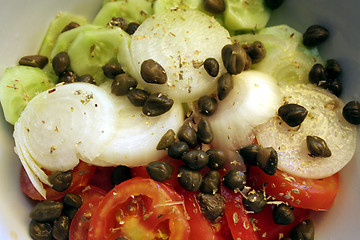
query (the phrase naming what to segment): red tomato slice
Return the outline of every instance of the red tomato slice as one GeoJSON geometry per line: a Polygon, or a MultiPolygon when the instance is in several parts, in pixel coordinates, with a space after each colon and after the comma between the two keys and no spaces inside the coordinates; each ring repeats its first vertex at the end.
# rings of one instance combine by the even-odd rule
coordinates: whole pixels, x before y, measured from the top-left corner
{"type": "Polygon", "coordinates": [[[257,240],[257,236],[254,231],[252,224],[250,221],[242,202],[244,201],[242,195],[231,190],[224,186],[221,186],[221,194],[226,200],[225,214],[233,239],[257,240]]]}
{"type": "Polygon", "coordinates": [[[295,219],[293,223],[288,225],[281,225],[275,224],[272,215],[272,205],[267,205],[264,210],[259,213],[255,214],[247,214],[251,220],[254,227],[253,228],[259,239],[274,240],[282,239],[280,237],[289,237],[292,230],[295,226],[304,220],[308,219],[310,212],[308,209],[294,208],[294,213],[295,219]]]}
{"type": "MultiPolygon", "coordinates": [[[[62,198],[66,193],[78,193],[87,185],[94,173],[96,168],[97,167],[89,165],[86,163],[81,161],[72,171],[73,175],[73,179],[68,189],[62,192],[58,192],[49,187],[50,186],[45,185],[47,200],[58,200],[62,198]]],[[[20,177],[20,183],[22,191],[28,196],[32,199],[37,200],[44,200],[44,199],[33,186],[27,174],[23,168],[21,168],[20,177]]]]}
{"type": "MultiPolygon", "coordinates": [[[[172,166],[173,168],[172,176],[171,179],[163,181],[162,183],[172,187],[175,187],[179,185],[177,176],[179,168],[182,165],[184,165],[183,161],[176,159],[171,158],[168,156],[167,156],[160,160],[166,162],[172,166]]],[[[147,173],[146,166],[139,166],[141,167],[137,167],[131,168],[131,173],[133,177],[139,177],[150,178],[149,174],[147,173]]]]}
{"type": "Polygon", "coordinates": [[[99,187],[103,189],[108,192],[109,191],[114,187],[111,182],[111,174],[114,168],[115,167],[97,167],[93,176],[89,184],[95,186],[99,187]]]}
{"type": "Polygon", "coordinates": [[[163,184],[150,179],[140,178],[133,178],[118,185],[104,197],[94,214],[89,228],[88,239],[91,240],[115,239],[122,236],[131,239],[161,239],[178,240],[188,239],[190,232],[190,227],[188,223],[183,209],[184,205],[181,197],[172,189],[163,184]]]}
{"type": "Polygon", "coordinates": [[[69,240],[87,240],[88,238],[88,232],[91,220],[94,213],[98,205],[99,205],[103,198],[103,196],[98,196],[87,202],[83,203],[83,204],[76,213],[72,219],[69,231],[69,240]]]}
{"type": "Polygon", "coordinates": [[[266,193],[276,199],[286,202],[295,207],[310,209],[318,211],[319,210],[324,210],[329,209],[332,205],[339,190],[339,175],[338,173],[327,178],[321,179],[308,179],[291,176],[279,170],[272,176],[266,174],[258,167],[250,166],[247,183],[250,186],[258,189],[263,187],[266,183],[265,189],[266,193]]]}
{"type": "Polygon", "coordinates": [[[85,187],[79,194],[81,196],[83,204],[92,200],[92,199],[105,196],[107,193],[108,192],[103,189],[95,186],[89,185],[85,187]]]}

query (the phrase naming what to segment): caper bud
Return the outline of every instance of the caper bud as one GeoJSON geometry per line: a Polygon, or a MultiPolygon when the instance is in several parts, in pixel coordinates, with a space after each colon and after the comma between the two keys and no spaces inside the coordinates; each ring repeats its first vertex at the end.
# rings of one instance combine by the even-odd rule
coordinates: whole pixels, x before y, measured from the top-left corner
{"type": "Polygon", "coordinates": [[[335,79],[339,77],[342,72],[342,69],[338,61],[334,59],[330,59],[326,61],[325,69],[326,75],[327,73],[328,78],[333,79],[335,79]]]}
{"type": "Polygon", "coordinates": [[[329,36],[329,32],[325,27],[318,25],[313,25],[309,27],[303,35],[303,43],[305,46],[312,47],[317,45],[325,41],[329,36]]]}
{"type": "Polygon", "coordinates": [[[66,190],[70,185],[73,178],[71,170],[63,172],[58,171],[52,172],[48,177],[49,182],[52,184],[52,188],[57,191],[60,192],[62,192],[66,190]]]}
{"type": "Polygon", "coordinates": [[[206,153],[208,154],[209,158],[208,167],[214,170],[218,170],[222,168],[224,165],[226,161],[226,157],[224,152],[219,149],[213,148],[215,149],[209,149],[206,153]]]}
{"type": "Polygon", "coordinates": [[[200,193],[197,196],[197,200],[200,206],[201,211],[205,217],[206,218],[211,221],[215,221],[224,214],[225,204],[225,198],[219,194],[213,194],[215,195],[210,194],[206,194],[200,193]]]}
{"type": "Polygon", "coordinates": [[[291,238],[294,240],[314,240],[314,232],[315,234],[314,224],[312,220],[305,220],[297,225],[292,231],[291,234],[291,238]]]}
{"type": "Polygon", "coordinates": [[[141,25],[135,22],[130,22],[127,27],[126,30],[126,32],[130,35],[134,34],[137,29],[141,25]]]}
{"type": "Polygon", "coordinates": [[[123,73],[115,76],[115,78],[112,83],[111,88],[111,93],[115,94],[117,96],[123,96],[128,94],[130,90],[135,89],[137,85],[137,83],[136,79],[125,73],[123,73]]]}
{"type": "Polygon", "coordinates": [[[170,110],[174,103],[174,101],[167,96],[163,94],[159,93],[157,93],[149,96],[146,100],[142,109],[142,112],[147,116],[158,116],[170,110]]]}
{"type": "Polygon", "coordinates": [[[257,144],[252,144],[245,147],[241,148],[239,152],[242,157],[243,158],[245,163],[253,166],[257,166],[257,155],[259,151],[261,148],[261,146],[257,144]]]}
{"type": "Polygon", "coordinates": [[[96,82],[92,75],[86,74],[84,75],[80,75],[82,76],[77,77],[76,82],[83,82],[92,84],[96,84],[96,82]]]}
{"type": "Polygon", "coordinates": [[[262,211],[265,207],[267,203],[266,204],[266,199],[264,194],[262,191],[256,190],[252,190],[254,191],[250,191],[243,200],[243,203],[245,207],[248,211],[253,211],[254,213],[258,213],[262,211]]]}
{"type": "Polygon", "coordinates": [[[283,203],[279,205],[274,207],[273,212],[273,219],[276,224],[283,225],[288,225],[294,222],[295,217],[294,216],[293,209],[289,206],[283,203]]]}
{"type": "Polygon", "coordinates": [[[198,171],[192,170],[185,166],[181,166],[179,167],[178,180],[179,184],[185,189],[189,191],[195,192],[198,191],[202,182],[202,175],[198,171]]]}
{"type": "Polygon", "coordinates": [[[350,123],[356,125],[360,124],[360,103],[357,101],[349,101],[344,107],[342,113],[343,117],[350,123]]]}
{"type": "Polygon", "coordinates": [[[233,89],[234,85],[234,81],[232,77],[233,76],[228,73],[224,73],[218,80],[217,89],[218,93],[218,96],[219,100],[223,100],[230,92],[233,89]]]}
{"type": "Polygon", "coordinates": [[[66,70],[70,65],[70,60],[69,55],[65,52],[60,52],[52,59],[52,63],[53,69],[56,75],[60,75],[66,71],[66,70]]]}
{"type": "Polygon", "coordinates": [[[127,23],[125,18],[121,17],[113,17],[109,23],[106,25],[110,28],[112,28],[116,27],[120,28],[125,31],[127,28],[127,23]]]}
{"type": "Polygon", "coordinates": [[[124,73],[124,72],[121,66],[118,62],[110,62],[101,67],[103,71],[105,76],[109,78],[113,79],[118,75],[124,73]]]}
{"type": "Polygon", "coordinates": [[[212,77],[216,77],[218,75],[219,71],[219,64],[216,59],[212,58],[207,58],[204,62],[203,66],[207,73],[212,77]]]}
{"type": "Polygon", "coordinates": [[[76,22],[70,22],[69,24],[65,26],[61,32],[61,33],[71,30],[80,26],[81,25],[76,22]]]}
{"type": "Polygon", "coordinates": [[[182,161],[190,168],[194,170],[198,170],[203,168],[204,167],[208,164],[209,158],[207,154],[202,150],[194,150],[183,154],[181,158],[182,161]]]}
{"type": "Polygon", "coordinates": [[[58,83],[63,83],[67,84],[76,82],[78,81],[77,78],[78,78],[76,74],[74,72],[70,71],[66,71],[60,74],[58,79],[58,83]]]}
{"type": "Polygon", "coordinates": [[[203,178],[202,185],[201,183],[200,190],[201,192],[207,194],[214,194],[218,191],[220,183],[220,174],[219,172],[215,170],[212,170],[208,172],[203,178]]]}
{"type": "Polygon", "coordinates": [[[309,73],[309,81],[313,83],[317,84],[322,81],[327,81],[327,79],[324,66],[322,64],[318,63],[313,65],[309,73]]]}
{"type": "Polygon", "coordinates": [[[169,179],[172,177],[173,167],[169,164],[165,162],[159,161],[155,161],[148,164],[147,163],[146,169],[150,177],[155,180],[161,182],[169,179]]]}
{"type": "Polygon", "coordinates": [[[264,172],[265,173],[269,175],[273,175],[276,173],[278,161],[278,157],[277,153],[274,148],[270,147],[266,147],[268,148],[260,148],[257,154],[257,160],[256,160],[258,165],[264,172]]]}
{"type": "Polygon", "coordinates": [[[222,50],[222,57],[224,65],[227,70],[228,74],[235,75],[240,73],[244,70],[246,63],[247,58],[247,54],[246,52],[240,44],[236,43],[232,44],[230,44],[223,47],[222,50]]]}
{"type": "Polygon", "coordinates": [[[147,91],[139,89],[133,89],[131,90],[130,90],[127,96],[130,102],[135,106],[140,107],[144,106],[147,99],[150,95],[147,91]]]}
{"type": "Polygon", "coordinates": [[[342,85],[340,81],[336,79],[334,80],[328,84],[327,89],[333,94],[338,97],[340,97],[340,96],[342,92],[342,85]]]}
{"type": "Polygon", "coordinates": [[[42,223],[32,219],[29,225],[29,232],[31,237],[36,240],[52,240],[52,228],[50,223],[42,223]]]}
{"type": "Polygon", "coordinates": [[[223,181],[224,185],[232,190],[238,189],[241,190],[243,189],[246,183],[246,175],[242,172],[238,170],[232,170],[226,174],[223,178],[223,181]]]}
{"type": "Polygon", "coordinates": [[[70,219],[66,216],[60,216],[59,218],[54,221],[53,229],[52,232],[52,236],[57,240],[67,240],[69,236],[70,219]]]}
{"type": "Polygon", "coordinates": [[[197,134],[194,128],[192,127],[190,122],[189,121],[185,121],[178,131],[177,135],[180,141],[186,142],[190,148],[194,148],[198,145],[197,140],[197,134]]]}
{"type": "Polygon", "coordinates": [[[38,203],[33,208],[30,213],[30,218],[31,218],[38,221],[43,222],[51,221],[59,217],[60,217],[63,208],[63,204],[58,201],[46,200],[38,203]]]}
{"type": "Polygon", "coordinates": [[[278,109],[278,114],[285,123],[291,127],[295,127],[299,125],[303,122],[306,117],[308,112],[304,107],[297,104],[285,104],[278,109]]]}
{"type": "Polygon", "coordinates": [[[187,152],[189,151],[189,145],[188,147],[187,143],[181,141],[179,142],[173,142],[168,149],[168,155],[173,158],[177,159],[181,159],[182,155],[187,152]]]}
{"type": "Polygon", "coordinates": [[[203,96],[198,99],[198,108],[200,113],[207,116],[212,116],[210,115],[214,114],[217,109],[218,104],[215,98],[208,96],[203,96]]]}
{"type": "Polygon", "coordinates": [[[321,138],[317,136],[307,136],[306,140],[308,151],[309,149],[310,155],[310,156],[317,157],[329,157],[331,156],[331,152],[327,145],[327,143],[321,138]]]}
{"type": "Polygon", "coordinates": [[[219,14],[224,12],[225,10],[225,4],[224,0],[204,0],[204,8],[208,11],[214,14],[219,14]]]}
{"type": "Polygon", "coordinates": [[[159,142],[156,149],[159,150],[161,150],[169,148],[172,143],[175,142],[176,136],[176,135],[174,131],[175,130],[169,129],[162,137],[159,142]]]}
{"type": "Polygon", "coordinates": [[[63,201],[63,202],[66,206],[70,206],[74,207],[79,208],[82,206],[82,199],[79,195],[72,193],[68,193],[64,196],[63,201]]]}
{"type": "Polygon", "coordinates": [[[214,137],[210,123],[203,117],[202,117],[198,124],[197,133],[197,139],[201,142],[206,144],[210,144],[212,141],[214,137]]]}
{"type": "Polygon", "coordinates": [[[35,67],[41,68],[41,69],[45,67],[47,64],[49,60],[48,59],[46,56],[38,55],[32,55],[28,56],[25,56],[20,59],[19,62],[20,65],[35,67]]]}
{"type": "Polygon", "coordinates": [[[258,41],[256,41],[250,44],[248,43],[242,45],[242,46],[248,55],[251,59],[251,63],[254,64],[255,64],[261,61],[266,55],[266,51],[265,47],[262,42],[258,41]]]}
{"type": "Polygon", "coordinates": [[[155,61],[151,59],[147,59],[149,60],[144,61],[141,66],[141,75],[145,82],[155,84],[162,84],[166,83],[167,79],[167,75],[165,71],[161,65],[155,61]]]}
{"type": "Polygon", "coordinates": [[[131,171],[129,167],[125,166],[116,166],[111,173],[110,178],[111,182],[113,186],[117,185],[131,178],[131,171]]]}

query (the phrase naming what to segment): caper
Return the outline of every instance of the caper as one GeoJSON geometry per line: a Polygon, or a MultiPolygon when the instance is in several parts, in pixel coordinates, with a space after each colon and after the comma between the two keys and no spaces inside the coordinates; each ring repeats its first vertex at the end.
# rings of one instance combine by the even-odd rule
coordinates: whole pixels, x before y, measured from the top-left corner
{"type": "Polygon", "coordinates": [[[201,185],[202,181],[202,175],[198,171],[192,170],[185,166],[181,166],[179,167],[178,180],[179,184],[185,189],[189,191],[194,192],[198,191],[201,185]]]}
{"type": "Polygon", "coordinates": [[[207,194],[199,193],[196,198],[198,203],[199,203],[202,214],[209,220],[212,221],[216,221],[219,217],[223,216],[225,208],[225,198],[219,194],[207,194]]]}
{"type": "Polygon", "coordinates": [[[258,41],[256,41],[252,43],[246,43],[242,45],[247,54],[251,59],[251,63],[254,64],[258,63],[259,62],[263,59],[264,59],[266,55],[266,51],[265,47],[262,42],[258,41]]]}
{"type": "Polygon", "coordinates": [[[262,211],[265,207],[267,203],[266,202],[265,194],[261,191],[257,190],[253,190],[249,192],[243,200],[244,207],[249,211],[253,211],[254,213],[258,213],[262,211]]]}
{"type": "Polygon", "coordinates": [[[172,143],[175,142],[176,136],[176,135],[174,131],[175,130],[169,129],[162,137],[159,142],[156,149],[159,150],[161,150],[169,148],[172,143]]]}
{"type": "Polygon", "coordinates": [[[210,116],[216,112],[218,104],[215,98],[213,97],[207,96],[203,96],[198,99],[198,108],[200,113],[207,116],[210,116]]]}
{"type": "Polygon", "coordinates": [[[43,223],[33,220],[32,219],[29,225],[29,232],[31,237],[36,240],[52,240],[52,227],[50,223],[43,223]]]}
{"type": "Polygon", "coordinates": [[[306,117],[308,113],[308,111],[304,107],[297,104],[283,104],[278,110],[278,114],[285,123],[291,127],[295,127],[300,125],[304,120],[306,117]]]}
{"type": "Polygon", "coordinates": [[[249,145],[240,149],[239,152],[239,153],[242,157],[243,158],[245,163],[253,166],[257,166],[257,155],[259,151],[261,148],[261,146],[257,144],[252,144],[250,145],[249,145]]]}
{"type": "Polygon", "coordinates": [[[204,167],[208,164],[209,158],[207,154],[202,150],[194,150],[183,154],[181,158],[182,161],[190,168],[194,170],[198,170],[203,168],[204,167]]]}
{"type": "Polygon", "coordinates": [[[75,207],[76,208],[80,208],[82,205],[82,199],[79,195],[72,193],[68,193],[64,196],[63,201],[64,205],[69,206],[75,207]]]}
{"type": "Polygon", "coordinates": [[[203,66],[207,73],[212,77],[216,77],[218,75],[219,71],[219,64],[217,60],[213,58],[207,58],[204,62],[203,66]]]}
{"type": "Polygon", "coordinates": [[[61,32],[61,33],[71,30],[80,26],[81,25],[75,22],[70,22],[69,24],[65,26],[61,32]]]}
{"type": "Polygon", "coordinates": [[[125,31],[130,35],[133,35],[140,25],[139,23],[134,22],[130,22],[127,27],[125,31]]]}
{"type": "Polygon", "coordinates": [[[169,179],[172,177],[173,167],[169,164],[165,162],[161,161],[154,161],[147,164],[146,169],[150,177],[155,180],[161,182],[169,179]]]}
{"type": "Polygon", "coordinates": [[[70,71],[66,71],[61,74],[60,74],[58,79],[58,83],[63,83],[67,84],[77,82],[77,78],[78,78],[76,74],[74,72],[70,71]]]}
{"type": "Polygon", "coordinates": [[[251,58],[247,53],[246,58],[244,70],[245,72],[245,70],[249,70],[250,69],[252,65],[252,59],[251,58]]]}
{"type": "Polygon", "coordinates": [[[315,234],[314,224],[312,220],[305,220],[297,225],[292,231],[291,234],[291,238],[294,240],[314,240],[314,232],[315,234]]]}
{"type": "Polygon", "coordinates": [[[219,190],[220,182],[220,174],[218,171],[214,170],[210,170],[203,178],[202,185],[201,183],[200,190],[201,192],[207,194],[214,194],[219,190]]]}
{"type": "Polygon", "coordinates": [[[145,103],[147,99],[150,95],[147,91],[140,89],[135,88],[135,89],[130,90],[127,96],[130,102],[135,106],[140,107],[144,106],[145,103]]]}
{"type": "Polygon", "coordinates": [[[343,108],[342,114],[345,119],[350,123],[356,125],[360,124],[360,103],[357,101],[351,101],[347,103],[343,108]]]}
{"type": "Polygon", "coordinates": [[[237,190],[242,190],[244,187],[246,183],[246,175],[242,172],[238,170],[232,170],[226,174],[223,178],[223,183],[224,185],[232,190],[239,189],[237,190]]]}
{"type": "Polygon", "coordinates": [[[309,149],[310,155],[310,156],[317,157],[330,157],[331,155],[331,150],[329,149],[325,140],[317,136],[307,136],[306,140],[308,151],[309,149]]]}
{"type": "Polygon", "coordinates": [[[174,103],[174,101],[167,96],[163,94],[159,93],[157,93],[149,96],[145,102],[142,111],[146,116],[158,116],[170,110],[174,103]]]}
{"type": "Polygon", "coordinates": [[[48,61],[48,57],[41,55],[31,55],[29,56],[25,56],[20,59],[19,62],[20,65],[35,67],[42,69],[43,68],[46,66],[49,60],[48,61]]]}
{"type": "Polygon", "coordinates": [[[208,166],[210,169],[217,170],[221,169],[224,165],[226,161],[226,157],[224,152],[219,149],[213,148],[214,149],[210,149],[207,151],[205,152],[208,154],[209,158],[208,166]]]}
{"type": "Polygon", "coordinates": [[[285,0],[265,0],[265,2],[266,6],[273,10],[274,10],[280,7],[284,1],[285,0]]]}
{"type": "Polygon", "coordinates": [[[165,71],[161,65],[157,62],[152,59],[148,59],[143,62],[141,66],[141,75],[145,82],[155,84],[162,84],[166,83],[167,79],[167,75],[165,71]]]}
{"type": "Polygon", "coordinates": [[[225,10],[225,4],[224,0],[204,0],[204,8],[208,11],[215,14],[219,14],[224,12],[225,10]]]}
{"type": "Polygon", "coordinates": [[[283,203],[279,205],[274,207],[272,215],[274,220],[275,224],[284,225],[288,225],[293,223],[295,218],[293,210],[291,207],[283,203]]]}
{"type": "Polygon", "coordinates": [[[137,85],[137,83],[136,79],[125,73],[124,73],[116,75],[113,81],[111,87],[111,92],[117,96],[123,96],[128,94],[130,90],[135,89],[137,85]]]}
{"type": "Polygon", "coordinates": [[[218,96],[219,100],[223,100],[230,92],[233,89],[234,85],[234,81],[232,77],[233,76],[228,73],[224,73],[218,80],[217,86],[218,96]]]}
{"type": "Polygon", "coordinates": [[[96,82],[92,75],[88,74],[84,74],[86,75],[82,75],[78,77],[77,76],[76,82],[81,82],[93,84],[96,84],[96,82]]]}
{"type": "Polygon", "coordinates": [[[199,122],[198,124],[197,133],[196,132],[198,141],[206,144],[210,144],[212,141],[214,137],[212,129],[210,123],[205,119],[207,118],[202,117],[199,122]]]}
{"type": "Polygon", "coordinates": [[[70,219],[73,219],[78,210],[78,208],[70,206],[64,205],[64,207],[63,211],[66,216],[70,219]]]}
{"type": "Polygon", "coordinates": [[[337,78],[341,75],[342,71],[342,69],[338,61],[334,59],[330,59],[326,61],[325,70],[326,73],[328,78],[332,79],[336,79],[337,78]]]}
{"type": "Polygon", "coordinates": [[[110,28],[120,28],[125,31],[127,28],[127,23],[125,18],[121,17],[113,17],[109,23],[106,25],[110,28]]]}
{"type": "Polygon", "coordinates": [[[305,46],[312,47],[318,45],[326,40],[329,36],[329,32],[325,27],[318,25],[313,25],[308,28],[307,29],[303,35],[303,43],[305,46]]]}
{"type": "Polygon", "coordinates": [[[121,66],[118,62],[110,62],[101,67],[104,73],[104,75],[108,77],[109,78],[113,79],[118,75],[124,73],[124,72],[121,66]]]}
{"type": "Polygon", "coordinates": [[[52,60],[52,66],[55,73],[55,74],[59,76],[60,75],[66,71],[66,70],[70,65],[70,60],[69,55],[65,52],[61,52],[57,54],[56,54],[54,58],[52,60]]]}
{"type": "Polygon", "coordinates": [[[178,131],[177,134],[178,137],[180,141],[186,142],[190,148],[194,148],[198,145],[197,140],[197,134],[195,130],[189,121],[185,121],[178,131]]]}
{"type": "Polygon", "coordinates": [[[322,64],[318,63],[313,65],[309,73],[309,81],[313,83],[318,84],[318,83],[323,81],[327,81],[327,79],[324,66],[322,64]]]}
{"type": "Polygon", "coordinates": [[[265,147],[267,148],[260,148],[257,154],[257,160],[256,160],[258,165],[263,172],[269,175],[273,175],[276,173],[278,161],[278,155],[274,148],[270,147],[265,147]]]}
{"type": "Polygon", "coordinates": [[[222,57],[224,65],[226,69],[229,74],[234,75],[241,73],[244,69],[246,64],[247,53],[239,43],[235,43],[233,44],[229,44],[223,47],[222,50],[222,57]]]}
{"type": "Polygon", "coordinates": [[[62,192],[66,190],[70,185],[73,178],[71,170],[63,172],[57,171],[52,172],[48,177],[49,182],[52,184],[52,188],[57,191],[60,192],[62,192]]]}
{"type": "Polygon", "coordinates": [[[38,221],[43,222],[51,221],[59,217],[60,217],[61,213],[63,209],[63,205],[62,202],[49,200],[38,202],[30,212],[30,218],[31,218],[38,221]]]}
{"type": "Polygon", "coordinates": [[[173,158],[177,159],[181,159],[182,155],[189,151],[189,145],[188,147],[187,143],[181,141],[179,142],[173,142],[168,149],[168,155],[173,158]]]}
{"type": "Polygon", "coordinates": [[[110,178],[111,182],[113,186],[117,185],[131,178],[131,172],[130,168],[126,166],[120,166],[122,165],[115,167],[111,173],[110,178]]]}
{"type": "Polygon", "coordinates": [[[54,221],[53,229],[52,232],[52,236],[57,240],[67,240],[69,236],[70,219],[66,216],[60,216],[59,218],[54,221]]]}
{"type": "Polygon", "coordinates": [[[337,79],[336,79],[332,81],[328,84],[327,89],[333,94],[338,97],[340,97],[340,96],[342,92],[342,86],[341,82],[337,79]]]}

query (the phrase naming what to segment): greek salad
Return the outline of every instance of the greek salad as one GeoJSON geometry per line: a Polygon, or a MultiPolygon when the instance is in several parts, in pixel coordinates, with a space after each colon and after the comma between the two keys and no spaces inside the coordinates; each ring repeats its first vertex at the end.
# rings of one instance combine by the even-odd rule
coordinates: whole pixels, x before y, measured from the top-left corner
{"type": "Polygon", "coordinates": [[[330,210],[339,191],[339,172],[353,157],[357,144],[357,126],[360,122],[360,103],[356,101],[342,102],[341,66],[336,59],[323,59],[317,48],[332,35],[326,27],[314,24],[302,33],[287,25],[267,26],[270,15],[284,2],[278,0],[224,1],[192,0],[173,1],[161,0],[103,0],[102,7],[92,20],[75,14],[62,12],[51,22],[37,55],[27,55],[19,59],[19,65],[7,68],[0,77],[0,100],[6,121],[14,126],[15,151],[21,163],[20,186],[24,194],[35,202],[29,218],[29,234],[34,239],[117,239],[225,239],[294,239],[314,239],[314,225],[309,213],[330,210]]]}

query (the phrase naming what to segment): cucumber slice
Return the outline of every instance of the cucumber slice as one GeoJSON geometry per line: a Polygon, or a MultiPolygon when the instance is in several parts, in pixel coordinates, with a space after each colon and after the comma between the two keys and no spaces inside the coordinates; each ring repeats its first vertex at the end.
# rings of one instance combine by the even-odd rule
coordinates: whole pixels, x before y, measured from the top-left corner
{"type": "Polygon", "coordinates": [[[156,0],[154,4],[154,12],[155,14],[160,12],[165,11],[176,9],[178,8],[183,9],[194,9],[203,10],[203,1],[201,0],[156,0]]]}
{"type": "Polygon", "coordinates": [[[128,43],[127,39],[131,37],[127,33],[119,28],[111,29],[103,29],[86,31],[79,34],[69,47],[68,52],[70,58],[71,66],[70,64],[71,69],[79,75],[89,74],[93,76],[97,84],[100,84],[109,79],[104,74],[102,68],[104,65],[111,61],[116,61],[119,53],[124,51],[128,51],[128,43]]]}
{"type": "Polygon", "coordinates": [[[14,67],[10,67],[6,69],[0,80],[0,100],[3,110],[5,118],[9,123],[14,124],[18,119],[29,101],[39,93],[44,91],[54,86],[54,85],[50,78],[46,75],[44,71],[38,68],[31,67],[25,66],[16,66],[14,67]]]}
{"type": "Polygon", "coordinates": [[[309,83],[308,74],[312,66],[316,63],[323,63],[317,48],[307,48],[302,43],[302,35],[301,33],[286,25],[281,25],[262,29],[256,34],[245,34],[232,37],[232,40],[242,43],[251,43],[255,41],[261,41],[264,45],[266,49],[266,57],[259,63],[252,65],[252,69],[268,73],[274,77],[280,84],[301,83],[309,83]]]}
{"type": "Polygon", "coordinates": [[[100,10],[94,19],[93,24],[105,26],[111,21],[113,17],[121,17],[125,19],[128,23],[133,22],[142,23],[145,19],[153,14],[152,1],[146,0],[121,0],[123,1],[110,2],[106,3],[100,10]]]}
{"type": "Polygon", "coordinates": [[[234,30],[253,30],[260,29],[265,27],[269,19],[271,14],[271,9],[267,8],[263,0],[225,0],[225,4],[226,8],[224,14],[224,22],[227,29],[234,30]]]}
{"type": "Polygon", "coordinates": [[[89,22],[88,21],[87,19],[81,16],[69,13],[59,13],[56,17],[50,24],[46,34],[42,42],[39,52],[40,55],[44,55],[45,56],[50,57],[51,52],[56,42],[58,37],[65,26],[72,22],[76,22],[80,25],[83,25],[89,22]]]}

